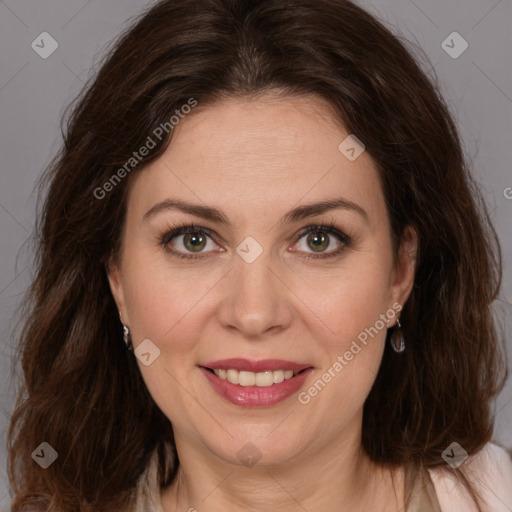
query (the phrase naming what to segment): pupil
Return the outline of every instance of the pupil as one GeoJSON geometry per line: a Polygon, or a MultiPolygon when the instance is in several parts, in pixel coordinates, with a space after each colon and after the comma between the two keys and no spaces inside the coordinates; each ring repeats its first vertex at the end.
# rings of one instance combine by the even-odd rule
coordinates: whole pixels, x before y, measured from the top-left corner
{"type": "Polygon", "coordinates": [[[314,247],[311,248],[318,249],[324,249],[328,247],[329,243],[328,238],[324,233],[320,232],[315,232],[317,233],[312,233],[308,238],[308,242],[313,242],[314,247]]]}
{"type": "Polygon", "coordinates": [[[184,242],[187,247],[190,242],[192,249],[202,248],[201,243],[204,247],[204,239],[201,235],[197,234],[187,234],[186,233],[184,242]]]}

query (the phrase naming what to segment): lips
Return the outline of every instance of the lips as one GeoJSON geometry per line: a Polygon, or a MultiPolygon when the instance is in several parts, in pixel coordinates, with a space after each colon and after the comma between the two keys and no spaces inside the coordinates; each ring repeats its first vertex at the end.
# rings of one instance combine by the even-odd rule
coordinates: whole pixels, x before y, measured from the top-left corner
{"type": "Polygon", "coordinates": [[[240,371],[247,371],[255,373],[262,372],[269,370],[273,371],[278,370],[293,370],[291,371],[299,372],[313,366],[310,364],[306,364],[290,361],[278,359],[268,359],[256,361],[253,361],[242,358],[232,358],[208,362],[199,365],[207,369],[213,370],[220,369],[234,369],[240,371]]]}
{"type": "Polygon", "coordinates": [[[224,399],[235,405],[243,407],[269,407],[277,404],[285,400],[298,392],[314,369],[310,367],[297,374],[296,376],[277,384],[267,387],[250,386],[244,387],[222,380],[209,370],[204,367],[199,367],[200,370],[210,384],[214,391],[224,399]]]}
{"type": "Polygon", "coordinates": [[[271,359],[256,361],[252,361],[240,358],[234,358],[208,362],[203,365],[198,365],[204,376],[216,393],[233,404],[244,407],[267,407],[278,404],[298,392],[314,369],[312,365],[283,360],[271,359]],[[270,370],[274,371],[283,370],[296,374],[286,380],[264,387],[253,385],[243,386],[226,381],[215,374],[213,370],[237,370],[241,372],[247,372],[258,373],[270,370]]]}

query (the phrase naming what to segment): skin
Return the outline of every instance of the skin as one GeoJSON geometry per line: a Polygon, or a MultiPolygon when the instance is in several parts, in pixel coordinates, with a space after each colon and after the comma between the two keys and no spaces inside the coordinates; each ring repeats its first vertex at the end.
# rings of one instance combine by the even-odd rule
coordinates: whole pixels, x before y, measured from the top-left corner
{"type": "MultiPolygon", "coordinates": [[[[111,289],[124,323],[130,327],[134,347],[148,338],[160,349],[160,356],[148,367],[137,361],[149,392],[173,426],[180,464],[177,479],[161,493],[164,512],[195,510],[213,512],[229,510],[346,511],[380,510],[397,511],[403,507],[403,474],[400,470],[394,487],[388,470],[376,467],[361,450],[362,408],[376,376],[384,350],[386,330],[397,322],[393,319],[306,405],[299,403],[295,394],[279,404],[262,408],[241,408],[220,397],[196,365],[214,360],[235,357],[254,359],[278,358],[311,364],[315,368],[300,391],[306,390],[349,349],[353,340],[395,304],[404,305],[413,286],[417,238],[414,231],[407,228],[395,263],[388,216],[375,164],[367,152],[350,162],[337,148],[349,134],[334,118],[326,102],[314,96],[287,97],[269,93],[257,99],[228,99],[195,109],[174,128],[173,139],[165,152],[131,180],[121,253],[110,262],[108,273],[111,289]],[[196,260],[181,259],[166,252],[160,238],[179,221],[212,230],[196,260]],[[318,254],[307,234],[298,238],[305,227],[331,224],[352,238],[337,257],[307,261],[304,256],[318,254]],[[144,220],[144,214],[156,204],[170,197],[222,209],[231,227],[173,209],[162,211],[144,220]],[[280,220],[292,207],[342,197],[364,208],[368,219],[352,209],[334,209],[297,222],[281,224],[280,220]],[[236,253],[236,247],[249,235],[263,247],[263,253],[250,265],[236,253]],[[250,441],[262,456],[254,467],[245,466],[236,453],[250,441]]],[[[192,244],[184,245],[184,236],[177,235],[168,246],[187,255],[195,255],[192,244]]],[[[344,245],[329,234],[329,246],[319,252],[330,253],[344,245]]]]}

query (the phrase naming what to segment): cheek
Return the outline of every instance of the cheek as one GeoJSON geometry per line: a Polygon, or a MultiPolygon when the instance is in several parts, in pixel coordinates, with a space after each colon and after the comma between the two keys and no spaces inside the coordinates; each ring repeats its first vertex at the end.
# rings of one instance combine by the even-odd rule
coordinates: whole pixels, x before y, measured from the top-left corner
{"type": "Polygon", "coordinates": [[[341,284],[325,283],[324,292],[328,294],[329,300],[321,300],[321,293],[317,292],[311,297],[315,306],[315,312],[329,328],[316,330],[316,350],[322,354],[321,365],[317,377],[311,384],[298,398],[310,415],[321,417],[329,414],[333,435],[360,411],[369,393],[377,375],[382,359],[387,331],[387,319],[392,320],[394,313],[386,301],[386,280],[381,274],[368,271],[363,280],[361,274],[347,274],[341,284]]]}
{"type": "MultiPolygon", "coordinates": [[[[330,399],[337,401],[336,392],[341,393],[348,410],[360,406],[366,397],[377,373],[382,357],[387,329],[387,322],[379,317],[388,310],[383,300],[383,290],[377,290],[378,286],[362,286],[361,279],[356,279],[353,283],[348,280],[342,290],[332,294],[330,301],[325,303],[325,310],[318,312],[332,331],[321,338],[317,336],[317,341],[324,356],[322,360],[322,371],[331,373],[325,376],[325,381],[333,382],[330,399]],[[336,377],[332,378],[333,373],[336,377]]],[[[329,402],[329,394],[326,394],[324,404],[329,402]]]]}
{"type": "Polygon", "coordinates": [[[209,283],[189,272],[182,272],[173,267],[155,262],[156,258],[142,255],[135,257],[132,252],[132,256],[125,266],[126,279],[125,284],[126,303],[130,316],[132,337],[135,349],[145,339],[151,340],[159,349],[159,355],[148,367],[138,360],[137,362],[143,379],[150,394],[157,405],[175,426],[194,424],[194,416],[201,413],[195,409],[195,402],[184,389],[192,385],[188,380],[196,362],[195,355],[197,340],[202,328],[200,324],[200,317],[204,307],[202,299],[210,288],[214,287],[215,279],[209,283]]]}
{"type": "Polygon", "coordinates": [[[288,281],[295,294],[303,301],[304,305],[300,307],[305,315],[309,317],[308,324],[312,323],[315,316],[318,324],[318,333],[324,332],[327,343],[337,349],[342,348],[345,344],[358,336],[361,332],[375,324],[379,319],[381,314],[385,314],[389,306],[389,286],[387,269],[368,258],[360,257],[356,263],[354,257],[351,262],[344,263],[335,271],[324,273],[319,272],[299,275],[291,273],[288,281]],[[324,329],[320,329],[322,323],[324,329]]]}
{"type": "Polygon", "coordinates": [[[177,342],[188,339],[185,332],[190,324],[190,319],[201,310],[201,300],[204,296],[214,285],[215,281],[211,275],[206,280],[187,272],[183,272],[161,265],[144,265],[135,263],[128,272],[126,301],[132,320],[132,333],[141,338],[153,338],[159,345],[164,344],[165,340],[173,339],[177,342]]]}

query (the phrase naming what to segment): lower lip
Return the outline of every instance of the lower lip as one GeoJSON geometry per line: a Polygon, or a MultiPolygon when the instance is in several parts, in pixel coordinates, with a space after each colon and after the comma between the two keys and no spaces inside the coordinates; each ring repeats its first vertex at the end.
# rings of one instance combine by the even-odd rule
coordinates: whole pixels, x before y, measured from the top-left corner
{"type": "Polygon", "coordinates": [[[203,367],[199,367],[212,386],[214,390],[233,404],[244,407],[262,407],[271,406],[280,402],[291,396],[300,389],[306,379],[313,370],[313,368],[306,369],[292,378],[284,380],[283,382],[266,387],[252,386],[244,386],[236,385],[222,379],[203,367]]]}

